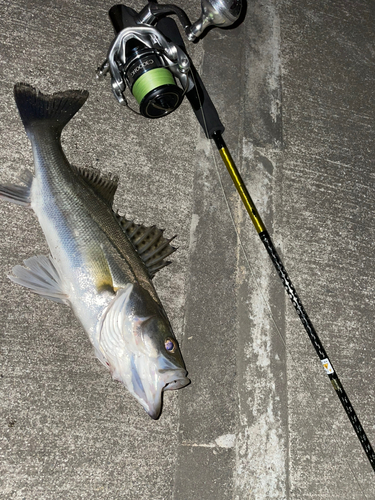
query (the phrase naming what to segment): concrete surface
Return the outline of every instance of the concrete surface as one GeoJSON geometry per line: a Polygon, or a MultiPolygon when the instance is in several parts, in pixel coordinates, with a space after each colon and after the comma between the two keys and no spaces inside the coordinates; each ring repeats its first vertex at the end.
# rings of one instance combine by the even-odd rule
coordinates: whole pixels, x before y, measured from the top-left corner
{"type": "MultiPolygon", "coordinates": [[[[69,88],[88,88],[91,98],[65,131],[63,141],[68,158],[77,165],[93,166],[119,174],[121,182],[115,201],[120,211],[140,222],[166,227],[168,235],[178,234],[174,263],[155,277],[156,286],[180,342],[192,384],[183,390],[166,394],[162,419],[154,423],[130,395],[96,362],[90,343],[68,308],[50,303],[9,282],[6,277],[12,267],[33,255],[47,252],[44,238],[32,212],[3,202],[0,206],[0,305],[2,316],[0,335],[0,500],[110,499],[121,500],[222,500],[315,499],[352,500],[375,499],[374,473],[265,252],[212,145],[204,137],[186,101],[176,113],[157,121],[147,121],[122,109],[111,95],[109,81],[95,82],[94,70],[103,60],[112,37],[107,11],[114,3],[105,1],[0,1],[0,182],[15,182],[23,167],[32,168],[31,150],[15,108],[11,89],[16,81],[26,81],[46,92],[69,88]]],[[[375,255],[374,170],[375,7],[373,1],[355,0],[256,0],[248,3],[245,21],[235,30],[214,30],[189,50],[226,126],[225,139],[291,277],[371,441],[375,445],[373,336],[375,255]]],[[[194,20],[200,13],[199,2],[176,1],[194,20]]],[[[139,11],[144,2],[133,1],[126,4],[139,11]]]]}

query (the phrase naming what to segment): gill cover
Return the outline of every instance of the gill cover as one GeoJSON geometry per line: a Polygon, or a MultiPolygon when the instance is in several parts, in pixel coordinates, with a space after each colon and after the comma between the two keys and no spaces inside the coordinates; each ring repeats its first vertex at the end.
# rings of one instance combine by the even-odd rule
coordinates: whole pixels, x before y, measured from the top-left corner
{"type": "Polygon", "coordinates": [[[177,389],[186,386],[190,382],[186,377],[186,370],[177,343],[165,314],[160,306],[152,299],[151,295],[138,284],[129,284],[118,292],[105,311],[99,324],[98,357],[109,369],[114,379],[122,382],[133,396],[137,399],[152,418],[157,419],[160,415],[162,403],[162,392],[167,389],[177,389]],[[175,347],[172,352],[167,350],[171,341],[175,347]]]}

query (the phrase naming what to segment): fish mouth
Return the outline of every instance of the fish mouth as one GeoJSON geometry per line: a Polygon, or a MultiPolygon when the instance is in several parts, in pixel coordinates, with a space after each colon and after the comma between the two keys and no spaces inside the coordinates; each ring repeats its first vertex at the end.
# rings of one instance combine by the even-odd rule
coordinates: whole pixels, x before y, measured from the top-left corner
{"type": "Polygon", "coordinates": [[[180,369],[182,370],[162,370],[161,377],[161,381],[155,393],[152,393],[151,397],[146,398],[142,398],[141,404],[152,419],[156,420],[160,417],[162,409],[162,396],[164,391],[169,390],[177,390],[190,384],[190,380],[186,377],[187,373],[186,370],[180,369]]]}
{"type": "Polygon", "coordinates": [[[174,375],[173,379],[164,386],[163,391],[170,390],[177,390],[186,386],[190,384],[191,380],[186,377],[187,373],[185,370],[181,370],[179,374],[174,373],[174,375]]]}

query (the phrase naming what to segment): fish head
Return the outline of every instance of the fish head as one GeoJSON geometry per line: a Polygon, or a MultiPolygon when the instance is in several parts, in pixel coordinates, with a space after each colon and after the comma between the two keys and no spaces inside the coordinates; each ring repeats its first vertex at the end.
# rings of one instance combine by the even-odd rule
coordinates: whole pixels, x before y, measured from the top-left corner
{"type": "Polygon", "coordinates": [[[99,340],[99,348],[111,373],[113,378],[123,383],[129,391],[140,403],[150,416],[154,419],[159,418],[162,406],[162,395],[165,390],[174,390],[184,387],[190,383],[178,344],[165,313],[161,306],[156,302],[146,290],[137,284],[130,284],[125,288],[118,291],[115,297],[104,312],[100,325],[99,340]]]}

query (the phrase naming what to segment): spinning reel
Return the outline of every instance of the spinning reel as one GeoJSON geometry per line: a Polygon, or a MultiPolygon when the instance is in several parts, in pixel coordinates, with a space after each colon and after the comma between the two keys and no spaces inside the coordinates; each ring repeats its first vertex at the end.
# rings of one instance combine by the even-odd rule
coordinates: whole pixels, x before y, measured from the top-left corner
{"type": "Polygon", "coordinates": [[[116,37],[110,46],[107,58],[97,71],[98,78],[103,77],[109,72],[111,76],[112,91],[119,103],[130,107],[124,92],[128,86],[139,106],[139,113],[148,118],[159,118],[168,114],[177,109],[186,94],[196,112],[199,107],[196,102],[198,91],[205,93],[203,85],[199,79],[200,89],[195,89],[197,73],[192,66],[176,24],[168,15],[176,15],[189,41],[196,41],[209,26],[228,27],[238,20],[242,6],[242,0],[202,0],[202,15],[193,25],[183,10],[173,4],[159,5],[152,0],[138,13],[131,8],[123,5],[114,5],[108,13],[116,33],[116,37]]]}

